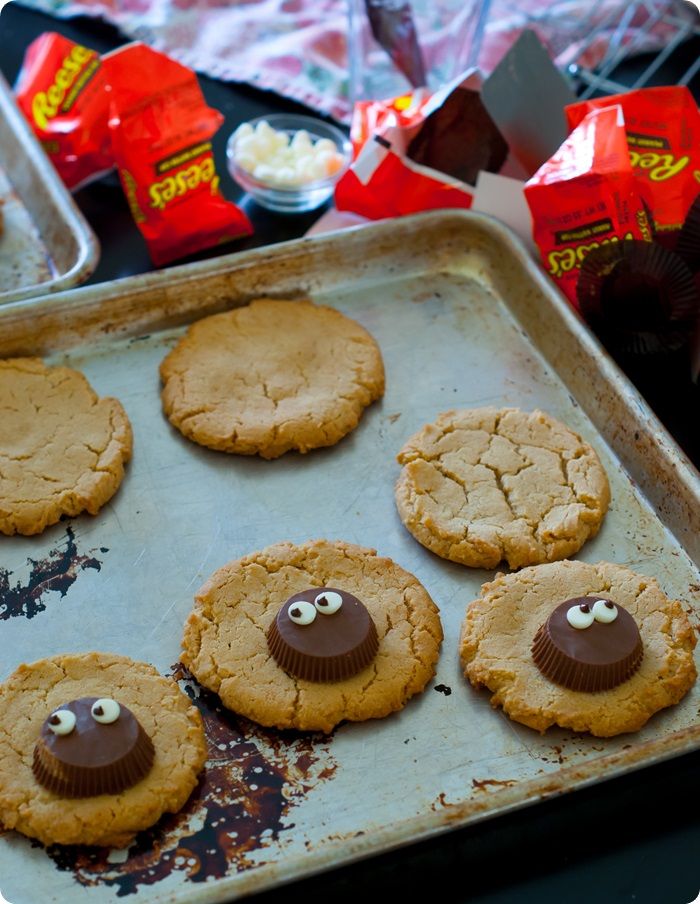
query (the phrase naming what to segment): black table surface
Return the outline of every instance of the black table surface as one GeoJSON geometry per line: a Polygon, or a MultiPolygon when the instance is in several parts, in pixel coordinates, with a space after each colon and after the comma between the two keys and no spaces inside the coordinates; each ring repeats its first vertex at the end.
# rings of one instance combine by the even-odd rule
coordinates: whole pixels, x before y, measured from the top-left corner
{"type": "MultiPolygon", "coordinates": [[[[441,897],[478,904],[507,904],[532,901],[538,904],[632,902],[639,904],[690,904],[700,892],[700,807],[699,802],[700,751],[497,818],[297,882],[284,890],[263,891],[256,900],[275,900],[283,894],[315,900],[322,896],[328,900],[441,897]]],[[[143,241],[133,222],[118,181],[112,175],[75,193],[76,200],[101,242],[101,260],[90,282],[99,282],[153,270],[143,241]]],[[[625,363],[626,371],[695,464],[700,466],[699,394],[687,377],[687,360],[678,358],[659,364],[625,363]]],[[[65,21],[51,18],[12,2],[0,13],[0,68],[11,84],[17,76],[27,44],[45,30],[58,31],[99,51],[107,51],[125,40],[106,23],[82,17],[65,21]]],[[[224,147],[227,135],[238,123],[267,112],[308,110],[269,92],[199,77],[208,102],[227,118],[213,143],[225,196],[239,201],[242,194],[226,173],[224,147]]],[[[225,249],[234,251],[302,236],[322,211],[291,218],[270,213],[243,199],[243,206],[255,226],[255,235],[225,249]]],[[[209,258],[220,252],[212,250],[190,259],[209,258]]]]}

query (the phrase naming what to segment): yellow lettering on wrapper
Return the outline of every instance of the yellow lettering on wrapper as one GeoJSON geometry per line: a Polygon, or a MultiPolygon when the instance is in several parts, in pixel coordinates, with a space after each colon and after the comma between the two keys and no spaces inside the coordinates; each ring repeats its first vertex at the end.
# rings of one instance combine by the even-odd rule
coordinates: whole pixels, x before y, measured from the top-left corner
{"type": "Polygon", "coordinates": [[[201,162],[193,164],[160,181],[152,183],[149,187],[150,206],[157,209],[162,210],[173,200],[197,188],[202,184],[210,183],[215,175],[215,167],[213,158],[211,155],[204,158],[201,162]]]}
{"type": "Polygon", "coordinates": [[[604,245],[623,240],[631,240],[635,238],[632,232],[628,232],[622,238],[615,236],[596,242],[591,242],[549,252],[547,259],[548,273],[555,278],[560,278],[571,270],[580,268],[585,257],[592,250],[604,245]]]}
{"type": "Polygon", "coordinates": [[[629,154],[632,167],[643,170],[652,181],[659,182],[668,180],[682,171],[688,164],[691,159],[687,156],[682,156],[677,159],[671,154],[661,154],[654,152],[640,153],[630,149],[629,154]]]}
{"type": "Polygon", "coordinates": [[[96,63],[92,68],[93,72],[99,65],[96,52],[77,44],[64,59],[61,66],[56,72],[53,82],[46,91],[40,91],[35,94],[32,100],[32,115],[37,126],[43,130],[47,129],[50,120],[56,116],[69,90],[77,80],[81,72],[93,59],[96,63]]]}

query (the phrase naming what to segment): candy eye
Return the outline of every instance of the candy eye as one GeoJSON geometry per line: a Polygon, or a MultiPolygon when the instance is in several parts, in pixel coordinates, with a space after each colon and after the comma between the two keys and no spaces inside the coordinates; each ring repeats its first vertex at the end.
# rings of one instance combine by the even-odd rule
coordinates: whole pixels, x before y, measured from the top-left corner
{"type": "Polygon", "coordinates": [[[617,618],[618,612],[617,608],[611,601],[600,599],[593,604],[592,612],[596,621],[605,624],[613,622],[617,618]]]}
{"type": "Polygon", "coordinates": [[[334,591],[325,591],[316,596],[314,603],[317,610],[322,613],[328,615],[336,613],[342,607],[342,595],[334,591]]]}
{"type": "Polygon", "coordinates": [[[567,620],[571,626],[577,629],[585,629],[591,626],[594,620],[594,615],[588,603],[582,603],[572,607],[567,612],[567,620]]]}
{"type": "Polygon", "coordinates": [[[91,712],[92,716],[98,723],[105,724],[110,724],[114,722],[119,718],[120,712],[120,707],[117,701],[110,698],[100,698],[92,704],[91,712]]]}
{"type": "Polygon", "coordinates": [[[290,620],[296,624],[303,626],[311,624],[316,619],[316,608],[309,602],[303,600],[292,603],[289,607],[288,612],[290,620]]]}
{"type": "Polygon", "coordinates": [[[48,727],[55,735],[69,735],[73,730],[76,723],[76,716],[71,710],[57,710],[48,718],[48,727]]]}

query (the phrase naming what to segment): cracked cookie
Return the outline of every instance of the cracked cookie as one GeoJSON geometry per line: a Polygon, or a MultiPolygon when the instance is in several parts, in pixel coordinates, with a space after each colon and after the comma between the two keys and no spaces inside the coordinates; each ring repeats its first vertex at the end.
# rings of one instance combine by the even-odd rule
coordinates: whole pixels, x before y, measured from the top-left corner
{"type": "Polygon", "coordinates": [[[578,551],[586,540],[596,535],[609,504],[610,494],[607,476],[594,450],[570,429],[541,410],[529,413],[514,409],[483,408],[444,412],[411,437],[396,457],[403,466],[394,494],[400,518],[416,540],[439,556],[472,567],[494,568],[504,559],[510,568],[562,559],[578,551]]]}
{"type": "MultiPolygon", "coordinates": [[[[486,687],[492,692],[491,705],[501,708],[512,719],[541,732],[554,725],[603,737],[639,730],[655,712],[679,702],[693,684],[697,675],[693,657],[696,636],[680,602],[668,599],[655,579],[642,576],[623,566],[602,562],[594,565],[575,561],[566,561],[530,567],[509,575],[501,574],[481,588],[481,597],[469,605],[460,638],[460,656],[464,673],[474,687],[486,687]],[[598,601],[601,608],[611,599],[636,622],[644,652],[612,688],[596,691],[573,689],[546,677],[535,662],[539,652],[536,641],[558,604],[581,602],[580,597],[598,601]]],[[[586,629],[594,621],[595,601],[586,624],[570,619],[571,630],[586,629]]],[[[605,609],[598,621],[610,621],[611,615],[605,609]]],[[[599,625],[602,634],[611,629],[609,625],[599,625]]]]}
{"type": "Polygon", "coordinates": [[[94,514],[114,495],[124,477],[124,465],[132,455],[132,429],[122,405],[114,398],[99,398],[82,373],[66,367],[48,367],[38,358],[14,358],[0,361],[0,533],[38,534],[65,515],[74,516],[84,511],[94,514]]]}
{"type": "MultiPolygon", "coordinates": [[[[196,604],[184,627],[182,662],[205,687],[217,693],[228,708],[268,727],[329,731],[342,720],[359,721],[382,717],[402,708],[408,699],[421,691],[434,674],[443,634],[437,607],[417,579],[388,558],[377,556],[376,551],[347,543],[319,540],[297,545],[280,542],[224,566],[214,573],[196,595],[196,604]],[[313,680],[293,676],[279,665],[269,647],[268,636],[282,606],[291,605],[289,619],[328,633],[331,620],[337,618],[339,605],[345,606],[351,619],[355,602],[361,601],[376,629],[376,642],[369,640],[366,618],[357,609],[356,638],[343,640],[342,649],[352,657],[365,654],[367,642],[372,648],[364,661],[353,659],[358,670],[341,670],[342,679],[313,680]]],[[[286,640],[300,648],[304,643],[292,638],[287,625],[282,627],[286,640]]],[[[341,647],[334,639],[331,658],[342,656],[341,647]]]]}
{"type": "MultiPolygon", "coordinates": [[[[125,847],[138,832],[154,824],[165,813],[176,813],[186,802],[206,761],[207,749],[201,715],[173,680],[161,676],[152,666],[118,655],[94,652],[53,656],[18,668],[0,687],[0,825],[48,843],[125,847]],[[80,709],[86,698],[90,704],[82,722],[95,723],[85,735],[104,736],[120,755],[130,750],[129,738],[119,737],[120,718],[125,724],[121,734],[130,729],[127,718],[141,727],[151,744],[144,776],[132,776],[131,785],[116,792],[76,796],[74,790],[58,793],[37,780],[36,773],[43,779],[59,757],[57,774],[62,785],[69,784],[70,771],[94,772],[95,762],[85,764],[82,759],[96,759],[89,747],[79,749],[79,734],[87,727],[81,723],[80,709]],[[41,758],[41,768],[37,768],[37,756],[41,758]]],[[[112,747],[101,748],[98,759],[104,762],[112,747]]]]}
{"type": "Polygon", "coordinates": [[[160,366],[163,408],[171,423],[189,440],[218,451],[275,458],[292,449],[303,452],[334,444],[357,426],[364,408],[384,394],[384,368],[378,345],[366,329],[334,309],[304,301],[259,299],[243,307],[208,317],[193,324],[160,366]]]}

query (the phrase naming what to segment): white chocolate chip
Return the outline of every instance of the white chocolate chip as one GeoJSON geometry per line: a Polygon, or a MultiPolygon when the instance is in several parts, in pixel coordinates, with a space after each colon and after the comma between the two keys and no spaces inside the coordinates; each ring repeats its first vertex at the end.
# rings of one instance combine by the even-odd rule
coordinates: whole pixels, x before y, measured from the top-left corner
{"type": "Polygon", "coordinates": [[[110,724],[114,722],[119,718],[120,712],[120,706],[118,702],[111,698],[100,698],[94,702],[91,708],[91,715],[99,724],[110,724]]]}
{"type": "Polygon", "coordinates": [[[57,735],[62,736],[70,734],[74,729],[76,722],[76,716],[71,710],[56,710],[50,716],[48,722],[48,729],[57,735]]]}
{"type": "Polygon", "coordinates": [[[254,129],[249,123],[242,123],[235,132],[232,147],[233,158],[240,167],[260,181],[274,187],[297,189],[308,183],[324,179],[340,171],[346,161],[333,140],[321,137],[314,142],[308,131],[301,129],[291,134],[283,130],[277,131],[265,120],[261,120],[254,129]]]}
{"type": "Polygon", "coordinates": [[[316,618],[317,611],[314,605],[310,602],[301,600],[289,604],[288,613],[289,619],[296,624],[303,626],[311,624],[316,618]]]}
{"type": "Polygon", "coordinates": [[[617,607],[609,601],[601,599],[599,599],[592,605],[592,613],[596,621],[606,624],[613,622],[617,618],[618,612],[617,607]]]}
{"type": "Polygon", "coordinates": [[[315,599],[314,603],[317,610],[323,614],[327,615],[331,615],[335,613],[341,608],[343,600],[341,594],[335,591],[329,591],[327,590],[320,593],[315,599]]]}
{"type": "Polygon", "coordinates": [[[589,610],[587,611],[582,610],[581,605],[588,605],[586,604],[581,604],[571,607],[567,612],[567,620],[571,626],[577,629],[582,630],[591,626],[594,620],[593,612],[589,610]]]}

